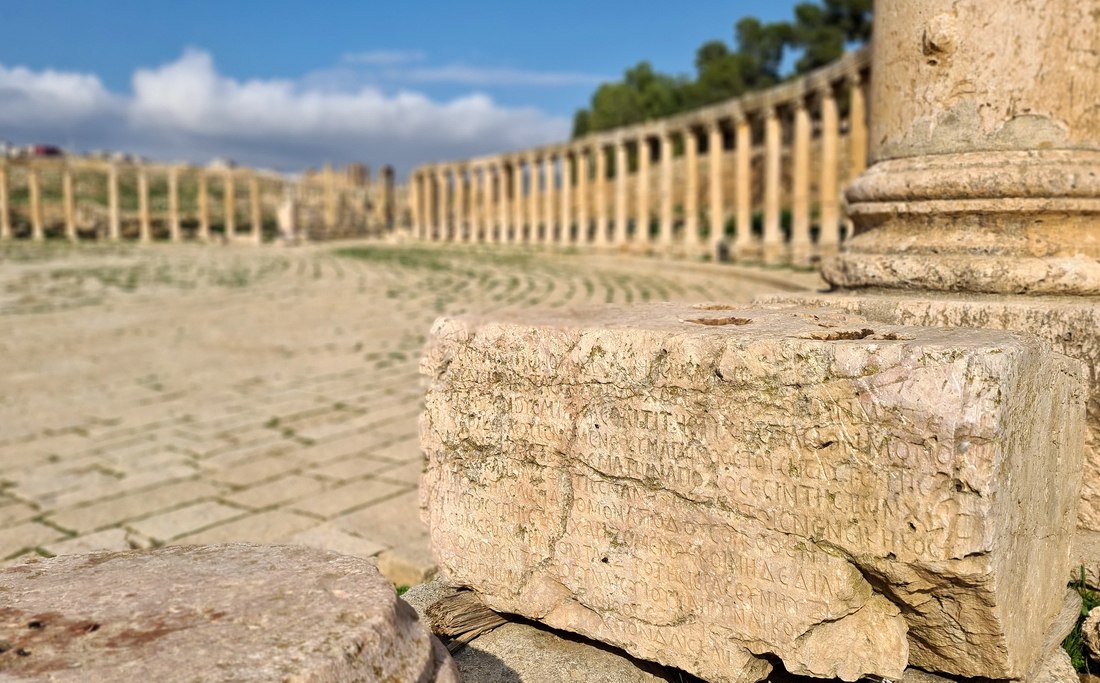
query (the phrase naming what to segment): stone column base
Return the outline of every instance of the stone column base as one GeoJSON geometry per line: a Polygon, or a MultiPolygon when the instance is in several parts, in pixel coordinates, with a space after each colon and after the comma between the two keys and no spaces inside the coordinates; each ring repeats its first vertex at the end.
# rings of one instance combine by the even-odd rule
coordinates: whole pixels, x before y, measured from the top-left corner
{"type": "Polygon", "coordinates": [[[1100,152],[1088,150],[1035,150],[955,153],[881,161],[858,178],[848,191],[848,211],[859,232],[840,255],[823,263],[823,277],[836,287],[862,287],[1043,295],[1100,295],[1100,171],[1100,152]]]}

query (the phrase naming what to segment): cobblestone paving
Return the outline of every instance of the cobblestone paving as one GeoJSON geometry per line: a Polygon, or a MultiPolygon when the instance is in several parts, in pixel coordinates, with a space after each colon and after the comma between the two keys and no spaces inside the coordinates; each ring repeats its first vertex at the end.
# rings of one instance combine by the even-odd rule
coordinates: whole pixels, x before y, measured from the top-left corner
{"type": "Polygon", "coordinates": [[[554,308],[588,303],[656,301],[747,301],[760,293],[819,286],[816,275],[661,262],[653,259],[375,245],[320,245],[298,248],[38,246],[21,243],[0,245],[0,565],[31,553],[47,555],[170,544],[239,541],[305,544],[374,559],[395,584],[416,584],[433,570],[417,507],[417,482],[421,467],[416,427],[423,385],[416,361],[432,322],[438,315],[515,308],[554,308]]]}

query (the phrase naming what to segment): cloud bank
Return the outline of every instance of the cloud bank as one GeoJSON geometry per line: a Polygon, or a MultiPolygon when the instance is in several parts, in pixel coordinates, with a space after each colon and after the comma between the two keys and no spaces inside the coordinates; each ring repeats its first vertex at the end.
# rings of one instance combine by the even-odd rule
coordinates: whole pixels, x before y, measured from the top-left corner
{"type": "MultiPolygon", "coordinates": [[[[293,171],[328,160],[338,164],[359,159],[375,167],[391,162],[401,174],[422,161],[462,157],[535,145],[566,138],[570,122],[532,107],[505,107],[479,91],[440,102],[410,88],[387,91],[375,84],[334,87],[307,79],[239,80],[219,73],[209,52],[189,48],[178,60],[152,68],[140,68],[133,74],[131,94],[111,93],[94,74],[31,70],[0,65],[0,138],[18,143],[49,142],[85,150],[97,149],[126,150],[154,158],[203,162],[215,157],[229,157],[246,164],[293,171]]],[[[378,51],[345,56],[344,61],[381,68],[408,67],[407,83],[439,81],[480,86],[506,84],[517,79],[549,85],[576,84],[583,74],[526,73],[507,69],[476,69],[465,67],[424,67],[422,53],[378,51]]]]}

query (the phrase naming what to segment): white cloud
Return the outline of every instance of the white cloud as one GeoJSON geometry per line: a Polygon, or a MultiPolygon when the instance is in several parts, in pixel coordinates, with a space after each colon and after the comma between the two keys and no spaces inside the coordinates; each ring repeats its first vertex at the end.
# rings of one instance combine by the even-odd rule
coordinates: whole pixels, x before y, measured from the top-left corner
{"type": "Polygon", "coordinates": [[[426,54],[419,51],[380,50],[344,54],[340,61],[345,63],[369,65],[374,66],[389,66],[421,62],[426,59],[426,54]]]}
{"type": "Polygon", "coordinates": [[[120,104],[103,86],[98,77],[90,74],[70,73],[48,70],[37,72],[21,67],[8,68],[0,63],[0,101],[4,102],[0,109],[0,125],[12,125],[19,122],[31,120],[39,123],[68,124],[88,117],[101,115],[117,108],[120,104]]]}
{"type": "Polygon", "coordinates": [[[566,138],[570,122],[531,107],[503,107],[486,94],[472,93],[442,102],[410,89],[388,93],[375,86],[323,87],[309,80],[267,79],[239,80],[219,73],[210,54],[192,48],[175,61],[153,68],[138,69],[132,77],[132,95],[110,94],[95,75],[0,68],[0,137],[20,142],[53,141],[86,149],[103,147],[125,149],[157,158],[182,158],[199,162],[215,156],[231,157],[240,162],[292,170],[329,161],[338,163],[361,159],[375,167],[391,162],[402,172],[423,161],[456,158],[541,144],[566,138]]]}
{"type": "Polygon", "coordinates": [[[395,72],[394,76],[413,82],[428,83],[450,83],[464,85],[497,86],[594,86],[610,79],[592,74],[567,72],[530,71],[510,68],[488,67],[477,67],[458,64],[444,66],[416,68],[395,72]]]}

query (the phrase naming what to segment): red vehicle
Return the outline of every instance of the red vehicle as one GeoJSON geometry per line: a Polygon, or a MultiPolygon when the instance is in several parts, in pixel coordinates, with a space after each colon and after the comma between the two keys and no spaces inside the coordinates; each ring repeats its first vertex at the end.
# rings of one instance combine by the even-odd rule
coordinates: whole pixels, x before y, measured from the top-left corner
{"type": "Polygon", "coordinates": [[[31,155],[37,157],[56,157],[63,156],[63,152],[59,147],[52,145],[31,145],[31,155]]]}

